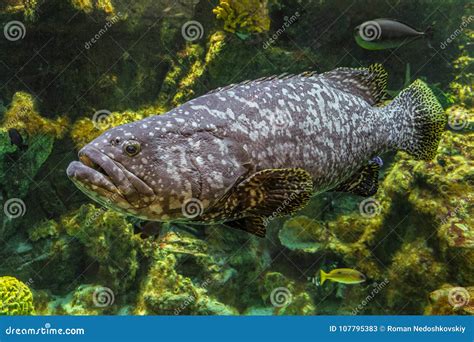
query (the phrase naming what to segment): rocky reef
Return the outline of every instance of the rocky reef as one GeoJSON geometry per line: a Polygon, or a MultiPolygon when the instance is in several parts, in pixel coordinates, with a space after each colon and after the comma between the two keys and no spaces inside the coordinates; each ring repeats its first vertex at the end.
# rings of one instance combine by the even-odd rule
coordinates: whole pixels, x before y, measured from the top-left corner
{"type": "Polygon", "coordinates": [[[467,17],[468,1],[455,4],[433,1],[422,8],[411,2],[400,3],[396,12],[378,1],[358,2],[350,8],[349,15],[339,16],[348,6],[348,1],[224,1],[80,0],[38,2],[27,0],[12,0],[0,5],[0,16],[5,22],[20,21],[24,27],[24,36],[0,41],[0,64],[5,66],[0,91],[0,199],[3,209],[0,224],[0,314],[143,315],[306,315],[329,314],[474,314],[474,230],[472,197],[474,184],[472,117],[472,60],[467,47],[474,34],[467,27],[448,45],[438,48],[467,17]],[[383,61],[389,75],[391,94],[395,94],[408,82],[421,77],[431,86],[445,107],[449,123],[434,161],[415,161],[404,152],[386,153],[377,194],[367,199],[347,194],[331,192],[317,195],[305,209],[293,216],[270,221],[266,240],[218,225],[192,232],[180,225],[162,224],[152,236],[141,233],[143,222],[93,204],[66,178],[65,169],[81,147],[111,127],[157,115],[220,86],[285,72],[324,71],[340,66],[357,67],[383,61]],[[357,46],[352,37],[353,28],[368,18],[401,16],[408,22],[443,20],[444,25],[436,27],[432,43],[437,54],[423,40],[396,51],[366,51],[357,46]],[[319,269],[327,271],[337,267],[355,268],[367,276],[367,281],[359,285],[344,285],[328,281],[322,286],[318,284],[319,269]],[[443,5],[443,14],[434,9],[443,5]]]}

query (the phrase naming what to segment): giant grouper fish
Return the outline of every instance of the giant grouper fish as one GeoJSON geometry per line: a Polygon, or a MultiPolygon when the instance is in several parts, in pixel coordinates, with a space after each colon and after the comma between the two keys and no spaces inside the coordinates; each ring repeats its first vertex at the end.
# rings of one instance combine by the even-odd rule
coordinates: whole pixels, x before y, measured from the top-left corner
{"type": "Polygon", "coordinates": [[[313,195],[330,190],[370,196],[377,192],[377,177],[380,164],[375,157],[388,150],[404,150],[418,160],[431,160],[435,155],[446,121],[442,107],[426,84],[419,80],[415,81],[386,106],[381,106],[385,93],[387,74],[381,65],[375,64],[365,69],[340,68],[320,74],[310,72],[269,77],[220,88],[192,100],[166,113],[109,129],[79,151],[79,161],[72,161],[66,172],[80,190],[102,205],[139,218],[151,221],[204,224],[220,223],[264,237],[266,229],[266,220],[270,217],[288,215],[304,207],[313,195]]]}

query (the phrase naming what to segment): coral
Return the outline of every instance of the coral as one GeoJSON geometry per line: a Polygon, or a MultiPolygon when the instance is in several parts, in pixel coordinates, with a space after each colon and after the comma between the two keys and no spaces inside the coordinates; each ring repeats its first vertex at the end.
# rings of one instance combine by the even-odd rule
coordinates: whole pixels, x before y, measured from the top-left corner
{"type": "Polygon", "coordinates": [[[33,297],[32,293],[28,286],[14,277],[4,276],[0,278],[0,315],[30,315],[34,314],[33,297]]]}
{"type": "Polygon", "coordinates": [[[111,0],[71,0],[71,3],[73,7],[79,10],[81,10],[88,14],[95,10],[101,11],[108,15],[116,13],[113,4],[111,0]]]}
{"type": "Polygon", "coordinates": [[[203,60],[203,50],[201,46],[197,45],[193,45],[187,46],[183,52],[178,55],[179,59],[178,63],[173,67],[165,79],[164,83],[167,88],[176,91],[171,102],[172,106],[177,106],[191,99],[195,94],[193,89],[201,76],[206,72],[207,65],[211,64],[221,51],[224,45],[225,34],[221,31],[217,31],[210,36],[208,45],[208,49],[203,60]],[[181,76],[181,65],[190,64],[188,73],[182,76],[182,78],[178,81],[177,76],[181,76]]]}
{"type": "Polygon", "coordinates": [[[62,117],[52,120],[40,116],[36,109],[36,105],[32,95],[24,92],[18,92],[13,95],[12,101],[4,117],[1,127],[7,129],[14,128],[25,132],[30,135],[34,135],[43,134],[50,135],[56,138],[61,138],[64,134],[67,128],[68,120],[66,117],[62,117]]]}
{"type": "Polygon", "coordinates": [[[25,20],[30,21],[34,21],[38,15],[36,11],[38,6],[38,0],[7,0],[0,4],[0,13],[14,13],[23,12],[25,20]]]}
{"type": "Polygon", "coordinates": [[[191,314],[202,315],[230,315],[237,314],[236,310],[221,303],[207,295],[207,283],[203,283],[199,286],[194,284],[190,278],[182,276],[176,272],[177,261],[175,256],[165,251],[157,250],[154,256],[154,260],[147,276],[141,286],[136,307],[135,314],[148,314],[187,315],[191,314]]]}
{"type": "Polygon", "coordinates": [[[269,30],[270,26],[270,19],[267,7],[267,0],[245,0],[241,1],[235,0],[220,0],[218,6],[213,9],[213,13],[217,16],[215,17],[224,21],[224,30],[234,33],[236,32],[243,33],[261,33],[269,30]]]}
{"type": "Polygon", "coordinates": [[[288,279],[282,274],[278,272],[269,272],[264,275],[260,289],[263,301],[274,307],[274,313],[278,315],[311,315],[315,313],[315,307],[312,299],[309,294],[297,288],[296,284],[288,279]]]}
{"type": "Polygon", "coordinates": [[[75,212],[63,218],[60,223],[63,229],[71,236],[79,240],[84,246],[84,251],[89,258],[88,265],[97,264],[97,269],[95,274],[97,281],[101,281],[103,285],[112,289],[117,293],[122,293],[128,290],[135,278],[139,266],[137,252],[139,237],[134,235],[132,225],[126,221],[123,215],[113,211],[97,208],[93,204],[84,205],[75,212]]]}
{"type": "Polygon", "coordinates": [[[433,249],[429,248],[422,237],[412,242],[405,243],[395,255],[388,271],[388,278],[390,285],[387,291],[387,302],[390,307],[397,307],[400,303],[404,303],[405,307],[410,307],[411,309],[420,310],[423,306],[425,299],[430,291],[440,286],[446,278],[447,272],[445,265],[435,259],[433,249]]]}
{"type": "Polygon", "coordinates": [[[52,296],[46,293],[42,293],[38,301],[47,303],[47,307],[43,308],[44,314],[65,315],[100,315],[113,313],[117,310],[117,305],[115,305],[116,298],[114,292],[110,289],[97,284],[83,284],[64,296],[52,296]]]}

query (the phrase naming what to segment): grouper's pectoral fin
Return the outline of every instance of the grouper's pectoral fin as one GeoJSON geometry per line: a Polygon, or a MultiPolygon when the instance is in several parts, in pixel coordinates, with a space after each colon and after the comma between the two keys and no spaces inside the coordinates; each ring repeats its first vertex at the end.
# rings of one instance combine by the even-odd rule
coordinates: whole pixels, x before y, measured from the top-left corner
{"type": "Polygon", "coordinates": [[[313,182],[309,173],[303,169],[297,168],[291,168],[287,169],[268,169],[257,172],[237,185],[227,199],[224,207],[227,212],[231,211],[235,213],[236,220],[236,228],[241,229],[262,237],[265,235],[265,230],[264,219],[270,217],[277,217],[291,214],[306,205],[312,194],[313,188],[313,182]]]}
{"type": "Polygon", "coordinates": [[[266,236],[266,225],[264,219],[261,217],[247,217],[228,222],[226,225],[232,228],[242,230],[262,238],[266,236]]]}
{"type": "Polygon", "coordinates": [[[367,165],[363,167],[353,175],[347,180],[336,187],[332,191],[352,193],[358,195],[366,197],[374,195],[378,189],[378,176],[381,165],[381,159],[377,157],[369,161],[367,165]]]}

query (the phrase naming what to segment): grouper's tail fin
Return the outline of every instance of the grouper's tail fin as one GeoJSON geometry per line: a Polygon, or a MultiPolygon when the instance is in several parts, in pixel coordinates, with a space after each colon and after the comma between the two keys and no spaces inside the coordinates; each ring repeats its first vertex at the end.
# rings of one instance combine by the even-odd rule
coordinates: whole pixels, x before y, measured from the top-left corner
{"type": "Polygon", "coordinates": [[[429,87],[422,80],[417,80],[405,89],[385,108],[393,113],[397,122],[402,124],[393,126],[398,129],[397,132],[394,132],[394,139],[395,147],[407,152],[418,160],[431,160],[435,156],[442,133],[445,129],[447,119],[442,107],[429,87]]]}

